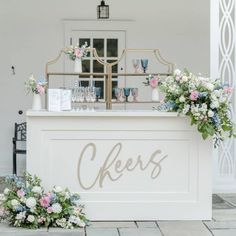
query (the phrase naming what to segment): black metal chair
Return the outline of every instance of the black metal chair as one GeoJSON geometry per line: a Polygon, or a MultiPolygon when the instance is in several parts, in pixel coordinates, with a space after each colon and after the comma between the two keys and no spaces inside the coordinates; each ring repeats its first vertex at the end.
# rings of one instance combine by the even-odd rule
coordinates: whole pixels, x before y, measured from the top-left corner
{"type": "Polygon", "coordinates": [[[24,123],[18,123],[20,124],[15,123],[14,132],[14,136],[12,140],[13,142],[13,174],[17,174],[17,162],[16,157],[17,159],[17,154],[26,154],[26,150],[24,149],[17,148],[17,143],[20,142],[25,142],[26,140],[26,122],[22,122],[24,123]]]}

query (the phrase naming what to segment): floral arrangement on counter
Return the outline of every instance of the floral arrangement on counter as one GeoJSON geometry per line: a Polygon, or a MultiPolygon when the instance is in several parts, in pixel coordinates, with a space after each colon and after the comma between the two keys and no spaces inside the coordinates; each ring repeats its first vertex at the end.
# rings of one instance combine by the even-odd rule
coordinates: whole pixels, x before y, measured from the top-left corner
{"type": "Polygon", "coordinates": [[[189,116],[191,120],[191,124],[197,125],[197,129],[202,134],[203,140],[213,135],[215,147],[219,145],[220,141],[224,140],[225,136],[235,137],[234,126],[230,116],[230,106],[229,102],[232,89],[230,86],[222,84],[219,79],[214,79],[197,76],[186,70],[183,72],[178,69],[174,71],[174,75],[162,80],[159,87],[160,91],[164,92],[165,96],[164,103],[157,108],[159,110],[174,111],[189,116]]]}
{"type": "Polygon", "coordinates": [[[39,94],[41,95],[45,93],[47,85],[47,82],[43,79],[37,81],[35,77],[32,74],[26,82],[25,80],[25,86],[27,90],[27,93],[30,93],[31,92],[35,94],[39,94]]]}
{"type": "Polygon", "coordinates": [[[82,59],[82,58],[87,56],[87,50],[85,49],[89,48],[87,42],[85,42],[85,44],[80,47],[78,46],[80,45],[75,46],[71,45],[70,47],[64,49],[63,52],[68,55],[70,59],[74,61],[76,58],[81,59],[82,59]]]}
{"type": "Polygon", "coordinates": [[[67,189],[63,189],[60,187],[54,187],[52,191],[45,192],[41,185],[41,180],[37,177],[27,173],[22,177],[18,177],[15,175],[7,177],[6,180],[8,187],[4,190],[4,194],[0,194],[0,221],[7,221],[11,226],[35,229],[42,227],[58,227],[71,229],[75,227],[85,227],[88,221],[83,211],[84,209],[82,205],[80,205],[80,198],[78,194],[74,193],[73,194],[67,189]]]}
{"type": "Polygon", "coordinates": [[[160,85],[161,81],[158,77],[159,76],[153,75],[150,74],[146,79],[146,81],[142,83],[146,85],[146,86],[150,86],[154,89],[158,87],[160,85]]]}

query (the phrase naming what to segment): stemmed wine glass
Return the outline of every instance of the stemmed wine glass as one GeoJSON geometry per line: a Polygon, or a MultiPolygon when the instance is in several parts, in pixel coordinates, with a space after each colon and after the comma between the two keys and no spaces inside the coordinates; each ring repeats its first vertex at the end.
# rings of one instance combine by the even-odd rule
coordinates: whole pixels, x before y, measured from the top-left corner
{"type": "Polygon", "coordinates": [[[130,88],[123,88],[124,94],[126,98],[126,102],[128,102],[128,98],[130,94],[130,88]]]}
{"type": "Polygon", "coordinates": [[[114,92],[116,99],[117,103],[118,102],[122,101],[120,99],[122,93],[122,89],[120,88],[116,88],[118,87],[114,88],[114,92]]]}
{"type": "MultiPolygon", "coordinates": [[[[85,95],[84,92],[84,87],[79,86],[78,89],[78,99],[77,97],[78,102],[82,103],[83,102],[84,102],[85,95]]],[[[81,105],[81,111],[83,109],[81,105]]]]}
{"type": "Polygon", "coordinates": [[[75,103],[77,99],[77,94],[78,96],[77,92],[77,88],[73,87],[75,88],[72,88],[71,100],[72,102],[72,111],[75,111],[75,103]]]}
{"type": "Polygon", "coordinates": [[[138,59],[133,59],[132,61],[134,69],[135,69],[134,73],[138,73],[138,70],[140,66],[140,60],[138,59]]]}
{"type": "Polygon", "coordinates": [[[131,91],[131,93],[133,97],[133,102],[137,102],[138,92],[138,88],[132,88],[131,91]]]}
{"type": "Polygon", "coordinates": [[[96,94],[96,102],[98,102],[100,97],[101,97],[101,87],[97,87],[95,88],[96,94]]]}
{"type": "Polygon", "coordinates": [[[143,71],[145,74],[148,66],[148,59],[141,59],[141,65],[143,69],[143,71]]]}

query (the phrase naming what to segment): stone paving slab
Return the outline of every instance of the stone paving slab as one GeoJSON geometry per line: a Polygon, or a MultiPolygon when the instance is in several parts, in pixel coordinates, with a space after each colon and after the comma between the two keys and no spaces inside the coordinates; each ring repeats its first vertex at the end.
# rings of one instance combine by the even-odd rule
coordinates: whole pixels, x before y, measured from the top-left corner
{"type": "MultiPolygon", "coordinates": [[[[79,234],[75,232],[51,232],[53,233],[47,232],[3,232],[5,233],[0,233],[0,236],[82,236],[82,234],[79,234]]],[[[85,236],[84,232],[83,235],[84,236],[85,236]]]]}
{"type": "Polygon", "coordinates": [[[204,221],[204,224],[207,225],[208,228],[211,229],[236,229],[236,221],[204,221]]]}
{"type": "Polygon", "coordinates": [[[157,228],[157,225],[155,221],[136,221],[136,223],[139,229],[140,228],[157,228]]]}
{"type": "Polygon", "coordinates": [[[227,209],[236,208],[233,205],[226,201],[219,195],[213,194],[212,197],[212,208],[215,209],[227,209]]]}
{"type": "Polygon", "coordinates": [[[92,228],[137,228],[136,224],[134,223],[136,222],[130,221],[125,221],[127,222],[120,221],[116,222],[112,221],[102,222],[97,221],[93,221],[89,227],[92,228]]]}
{"type": "Polygon", "coordinates": [[[116,228],[108,229],[110,228],[87,228],[86,231],[87,235],[85,236],[119,236],[118,229],[116,228]]]}
{"type": "Polygon", "coordinates": [[[213,214],[212,218],[217,221],[233,221],[235,220],[236,222],[236,209],[215,209],[213,210],[213,214]]]}
{"type": "Polygon", "coordinates": [[[22,228],[12,227],[5,223],[0,223],[0,233],[6,233],[4,232],[11,233],[27,233],[38,232],[36,233],[41,232],[47,232],[47,228],[42,228],[34,230],[22,228]]]}
{"type": "Polygon", "coordinates": [[[226,230],[213,230],[212,232],[214,236],[235,236],[236,234],[236,230],[230,229],[226,230]]]}
{"type": "Polygon", "coordinates": [[[159,221],[157,222],[159,226],[161,231],[164,235],[165,236],[212,236],[212,234],[211,233],[203,223],[202,221],[159,221]]]}
{"type": "Polygon", "coordinates": [[[156,228],[148,228],[132,229],[128,229],[122,228],[120,229],[119,230],[120,236],[162,236],[162,234],[158,228],[154,229],[156,228]]]}
{"type": "Polygon", "coordinates": [[[70,236],[85,236],[85,232],[84,229],[80,228],[76,229],[68,229],[54,228],[50,228],[49,231],[45,228],[36,229],[36,230],[20,228],[12,227],[5,223],[0,223],[0,236],[2,236],[6,235],[6,236],[10,235],[15,236],[13,235],[20,236],[25,236],[23,235],[30,236],[44,235],[51,236],[61,235],[70,236]]]}
{"type": "Polygon", "coordinates": [[[218,194],[218,196],[222,198],[224,200],[228,202],[234,206],[235,208],[236,206],[236,194],[218,194]]]}

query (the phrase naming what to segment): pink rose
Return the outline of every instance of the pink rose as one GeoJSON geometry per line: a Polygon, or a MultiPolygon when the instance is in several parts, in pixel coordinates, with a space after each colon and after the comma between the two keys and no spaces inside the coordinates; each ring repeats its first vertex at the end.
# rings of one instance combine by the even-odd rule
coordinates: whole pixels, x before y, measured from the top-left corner
{"type": "Polygon", "coordinates": [[[52,213],[53,211],[52,207],[48,207],[47,210],[48,213],[52,213]]]}
{"type": "Polygon", "coordinates": [[[158,84],[158,79],[155,77],[151,79],[149,83],[151,84],[149,85],[153,88],[156,88],[158,84]]]}
{"type": "Polygon", "coordinates": [[[79,48],[77,49],[75,49],[75,54],[77,58],[81,58],[83,55],[83,51],[79,48]]]}
{"type": "Polygon", "coordinates": [[[41,206],[46,208],[47,207],[50,205],[50,198],[47,196],[42,198],[39,200],[41,206]]]}
{"type": "Polygon", "coordinates": [[[232,93],[232,89],[233,91],[232,87],[226,86],[224,88],[224,92],[229,94],[232,93]]]}
{"type": "Polygon", "coordinates": [[[25,194],[25,192],[21,189],[17,191],[17,196],[20,198],[24,196],[25,194]]]}
{"type": "Polygon", "coordinates": [[[199,96],[199,92],[197,91],[192,91],[190,95],[190,99],[193,101],[196,101],[199,96]]]}
{"type": "Polygon", "coordinates": [[[42,86],[38,84],[37,84],[36,88],[37,88],[38,93],[42,95],[43,94],[45,93],[45,88],[42,86]]]}

